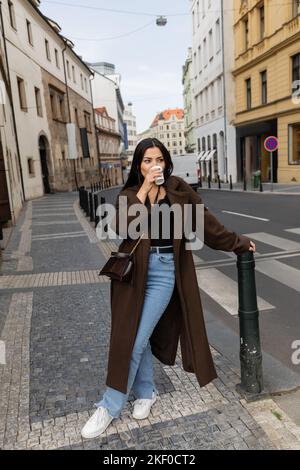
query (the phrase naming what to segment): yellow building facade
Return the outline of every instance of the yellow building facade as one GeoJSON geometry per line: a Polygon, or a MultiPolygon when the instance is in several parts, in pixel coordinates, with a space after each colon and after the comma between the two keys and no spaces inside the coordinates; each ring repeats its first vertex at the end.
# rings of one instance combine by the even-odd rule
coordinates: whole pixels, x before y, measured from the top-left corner
{"type": "Polygon", "coordinates": [[[237,133],[238,174],[241,180],[245,177],[248,182],[255,171],[261,170],[262,181],[267,182],[272,180],[279,183],[300,183],[300,0],[266,0],[262,1],[252,0],[234,0],[235,62],[233,73],[236,85],[236,115],[235,122],[237,133]],[[271,162],[271,154],[264,149],[265,138],[271,135],[277,136],[279,140],[279,150],[273,153],[273,166],[271,162]]]}

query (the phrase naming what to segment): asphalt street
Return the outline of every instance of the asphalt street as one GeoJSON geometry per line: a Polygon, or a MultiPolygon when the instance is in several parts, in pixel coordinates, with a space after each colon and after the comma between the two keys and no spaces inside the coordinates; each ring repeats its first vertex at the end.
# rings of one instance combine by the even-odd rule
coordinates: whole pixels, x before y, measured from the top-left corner
{"type": "MultiPolygon", "coordinates": [[[[198,190],[203,202],[209,209],[225,226],[229,230],[249,236],[256,244],[255,265],[256,291],[259,299],[261,341],[263,350],[295,373],[300,375],[300,364],[294,364],[292,360],[293,344],[300,339],[300,320],[299,316],[300,296],[300,201],[298,195],[285,195],[203,190],[198,190]]],[[[237,274],[236,257],[237,256],[205,247],[195,253],[199,258],[197,263],[199,275],[203,282],[199,284],[208,322],[215,320],[227,327],[233,332],[238,333],[238,315],[229,299],[227,303],[224,297],[220,303],[220,294],[225,290],[230,298],[231,283],[237,283],[237,274]]],[[[213,343],[215,333],[211,331],[210,339],[213,343]]]]}

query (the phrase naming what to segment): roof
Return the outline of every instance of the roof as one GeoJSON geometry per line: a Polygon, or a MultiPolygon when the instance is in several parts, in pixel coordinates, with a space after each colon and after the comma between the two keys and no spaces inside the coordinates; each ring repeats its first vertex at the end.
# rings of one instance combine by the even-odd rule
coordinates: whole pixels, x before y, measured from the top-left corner
{"type": "Polygon", "coordinates": [[[159,120],[170,120],[171,116],[174,115],[175,115],[177,119],[183,119],[184,117],[184,110],[180,108],[177,108],[173,109],[168,109],[161,112],[157,114],[152,123],[150,127],[155,127],[157,124],[159,120]]]}

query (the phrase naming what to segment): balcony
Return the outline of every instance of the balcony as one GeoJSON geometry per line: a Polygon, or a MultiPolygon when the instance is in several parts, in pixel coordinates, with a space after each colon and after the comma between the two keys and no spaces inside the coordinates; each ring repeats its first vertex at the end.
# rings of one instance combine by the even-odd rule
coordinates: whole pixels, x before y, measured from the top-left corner
{"type": "Polygon", "coordinates": [[[283,24],[282,27],[273,34],[268,37],[265,37],[264,39],[253,45],[245,51],[240,53],[236,58],[235,63],[235,70],[246,65],[265,53],[276,53],[276,49],[279,49],[283,43],[293,36],[300,32],[300,15],[283,24]]]}

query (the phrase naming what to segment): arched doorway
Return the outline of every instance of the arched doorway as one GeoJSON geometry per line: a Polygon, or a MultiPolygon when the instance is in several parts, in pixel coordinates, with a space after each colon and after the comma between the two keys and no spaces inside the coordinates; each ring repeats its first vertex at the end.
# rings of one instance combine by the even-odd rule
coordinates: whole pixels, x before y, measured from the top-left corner
{"type": "Polygon", "coordinates": [[[39,150],[41,162],[41,168],[43,181],[44,191],[46,193],[50,193],[51,191],[49,181],[49,172],[47,159],[47,155],[49,147],[47,138],[46,137],[42,135],[39,139],[39,150]]]}

